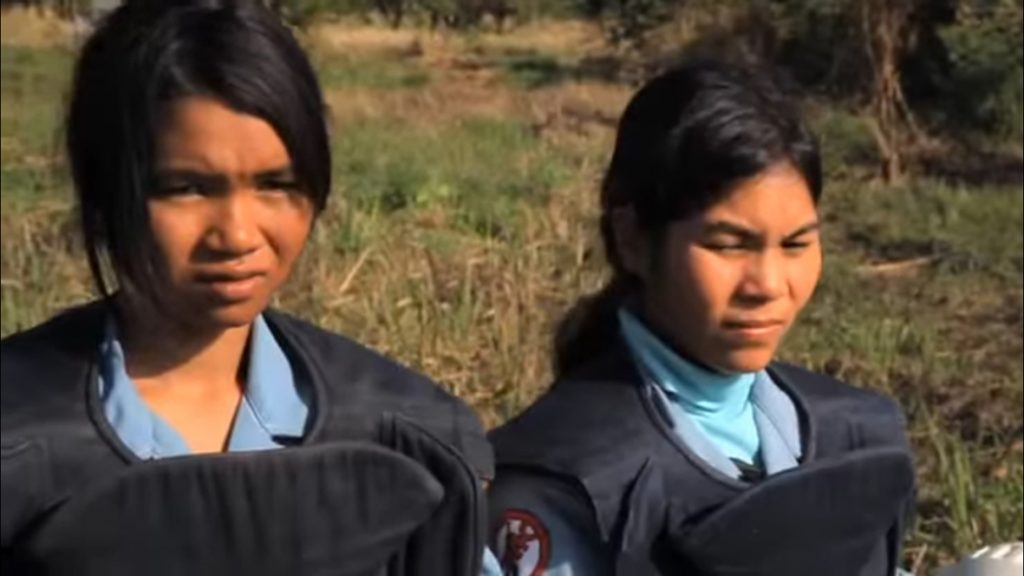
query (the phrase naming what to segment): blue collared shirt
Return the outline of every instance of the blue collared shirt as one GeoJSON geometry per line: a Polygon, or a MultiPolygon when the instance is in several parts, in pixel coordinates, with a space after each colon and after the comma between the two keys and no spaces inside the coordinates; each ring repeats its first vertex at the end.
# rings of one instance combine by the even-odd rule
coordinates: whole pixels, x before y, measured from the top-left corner
{"type": "MultiPolygon", "coordinates": [[[[259,315],[254,322],[250,339],[247,383],[235,416],[227,447],[228,452],[281,448],[282,440],[300,439],[304,433],[309,412],[309,400],[304,392],[308,389],[296,380],[291,365],[263,317],[259,315]]],[[[105,341],[102,345],[99,390],[105,416],[120,439],[138,457],[145,460],[190,454],[191,450],[177,431],[148,407],[141,397],[126,370],[124,352],[118,337],[115,323],[111,320],[108,325],[105,341]]]]}
{"type": "MultiPolygon", "coordinates": [[[[290,363],[263,317],[254,320],[250,344],[246,386],[236,414],[228,445],[228,452],[282,448],[281,439],[301,439],[305,430],[309,412],[309,400],[304,393],[308,389],[297,380],[290,363]]],[[[191,451],[181,436],[143,401],[126,370],[124,353],[116,332],[116,326],[111,319],[101,351],[101,368],[99,378],[99,390],[105,416],[124,444],[143,460],[191,454],[191,451]]],[[[501,570],[496,559],[489,549],[485,548],[481,576],[501,576],[501,570]]]]}

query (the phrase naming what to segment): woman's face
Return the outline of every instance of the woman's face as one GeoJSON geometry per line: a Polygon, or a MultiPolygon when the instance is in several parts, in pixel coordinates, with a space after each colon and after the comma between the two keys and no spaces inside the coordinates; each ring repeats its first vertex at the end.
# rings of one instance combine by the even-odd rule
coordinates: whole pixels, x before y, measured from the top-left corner
{"type": "Polygon", "coordinates": [[[641,275],[644,281],[642,305],[646,318],[685,355],[709,367],[727,373],[759,371],[771,361],[782,338],[812,294],[821,274],[822,256],[815,203],[804,179],[789,164],[776,166],[736,186],[729,194],[699,215],[670,224],[659,248],[649,254],[641,275]]]}
{"type": "Polygon", "coordinates": [[[157,288],[164,308],[187,324],[213,328],[228,328],[246,325],[266,308],[274,292],[286,281],[304,246],[315,216],[312,201],[298,189],[289,154],[274,129],[264,120],[232,110],[216,100],[203,97],[184,97],[170,105],[168,117],[158,138],[157,186],[147,203],[153,237],[168,283],[157,288]]]}

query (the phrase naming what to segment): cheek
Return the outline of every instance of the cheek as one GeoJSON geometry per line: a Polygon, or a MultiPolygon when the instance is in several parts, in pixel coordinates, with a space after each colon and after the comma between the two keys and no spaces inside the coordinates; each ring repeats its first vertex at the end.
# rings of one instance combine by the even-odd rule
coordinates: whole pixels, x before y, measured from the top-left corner
{"type": "Polygon", "coordinates": [[[280,264],[289,269],[302,252],[311,231],[313,222],[313,213],[311,209],[292,209],[273,212],[272,217],[268,219],[268,235],[277,254],[280,264]]]}
{"type": "Polygon", "coordinates": [[[675,310],[679,320],[691,324],[695,321],[702,323],[708,318],[718,316],[730,301],[735,271],[724,259],[696,246],[684,246],[667,255],[660,276],[662,293],[668,307],[675,310]]]}
{"type": "Polygon", "coordinates": [[[819,249],[802,257],[792,264],[790,274],[790,287],[793,299],[799,309],[805,305],[813,294],[820,279],[822,268],[822,256],[819,249]]]}
{"type": "Polygon", "coordinates": [[[198,244],[201,240],[203,232],[202,217],[190,211],[176,209],[155,203],[151,203],[149,207],[149,224],[155,246],[165,264],[173,274],[174,270],[187,262],[198,244]]]}
{"type": "Polygon", "coordinates": [[[702,248],[694,246],[689,249],[683,258],[679,260],[677,280],[680,284],[682,293],[689,295],[688,300],[697,315],[704,316],[718,315],[729,303],[736,286],[739,273],[735,264],[727,259],[702,248]]]}

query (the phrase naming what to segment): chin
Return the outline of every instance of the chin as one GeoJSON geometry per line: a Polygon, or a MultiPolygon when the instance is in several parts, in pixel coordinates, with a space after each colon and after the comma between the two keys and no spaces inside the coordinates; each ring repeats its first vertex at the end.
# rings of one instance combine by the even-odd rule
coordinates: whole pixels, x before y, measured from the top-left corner
{"type": "Polygon", "coordinates": [[[770,364],[774,357],[773,350],[738,350],[726,354],[715,363],[715,367],[719,370],[725,373],[748,373],[760,371],[764,369],[770,364]]]}
{"type": "Polygon", "coordinates": [[[213,307],[209,307],[194,315],[192,323],[197,323],[207,328],[226,330],[248,326],[263,312],[266,306],[253,302],[241,302],[243,303],[213,307]]]}

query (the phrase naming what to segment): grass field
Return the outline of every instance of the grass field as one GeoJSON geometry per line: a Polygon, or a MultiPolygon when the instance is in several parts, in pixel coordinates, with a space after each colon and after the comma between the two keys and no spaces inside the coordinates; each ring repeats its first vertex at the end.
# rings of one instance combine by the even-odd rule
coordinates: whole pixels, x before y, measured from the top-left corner
{"type": "MultiPolygon", "coordinates": [[[[305,38],[322,74],[332,112],[337,187],[299,271],[280,297],[280,306],[330,328],[342,331],[426,372],[472,403],[490,426],[500,423],[537,396],[550,381],[548,346],[554,324],[579,295],[600,287],[604,268],[595,227],[596,184],[612,144],[614,120],[632,88],[582,74],[580,65],[594,48],[591,31],[568,23],[563,34],[527,30],[513,36],[445,36],[326,25],[305,38]]],[[[907,412],[920,475],[919,515],[907,551],[907,564],[923,574],[981,544],[1024,538],[1024,465],[1022,459],[1024,388],[1024,237],[1024,197],[1019,180],[965,183],[922,176],[895,187],[879,186],[867,176],[872,153],[855,114],[823,108],[813,114],[825,147],[830,178],[823,201],[827,256],[824,279],[812,304],[782,350],[782,357],[897,396],[907,412]]],[[[59,151],[60,121],[73,50],[47,32],[48,40],[4,34],[0,107],[2,274],[0,331],[5,335],[37,323],[63,307],[90,298],[85,264],[75,237],[70,192],[59,151]]]]}

